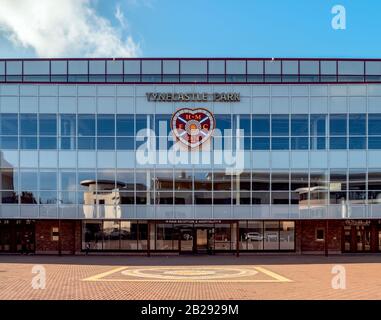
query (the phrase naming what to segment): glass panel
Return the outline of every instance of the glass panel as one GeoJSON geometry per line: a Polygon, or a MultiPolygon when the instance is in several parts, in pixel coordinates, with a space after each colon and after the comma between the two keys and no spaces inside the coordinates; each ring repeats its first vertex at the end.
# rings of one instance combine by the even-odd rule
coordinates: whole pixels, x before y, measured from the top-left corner
{"type": "Polygon", "coordinates": [[[193,172],[190,170],[183,170],[179,171],[175,171],[175,190],[180,190],[178,191],[187,190],[193,190],[193,182],[192,184],[193,176],[193,172]]]}
{"type": "Polygon", "coordinates": [[[154,74],[161,74],[161,60],[142,60],[142,73],[145,74],[153,75],[154,74]]]}
{"type": "Polygon", "coordinates": [[[275,136],[288,136],[289,134],[289,116],[287,115],[272,115],[271,121],[272,129],[272,135],[275,136]]]}
{"type": "Polygon", "coordinates": [[[267,75],[276,74],[280,74],[281,72],[281,61],[265,61],[265,72],[267,75]]]}
{"type": "Polygon", "coordinates": [[[123,61],[121,60],[108,60],[106,64],[107,70],[107,74],[122,74],[123,72],[123,61]]]}
{"type": "Polygon", "coordinates": [[[116,135],[119,136],[134,136],[135,131],[134,128],[134,116],[132,115],[120,115],[120,114],[116,116],[116,135]]]}
{"type": "Polygon", "coordinates": [[[267,250],[278,250],[279,248],[279,221],[264,221],[264,249],[267,250]]]}
{"type": "Polygon", "coordinates": [[[271,186],[272,190],[289,190],[289,173],[287,172],[272,172],[271,179],[271,186]]]}
{"type": "Polygon", "coordinates": [[[194,192],[194,204],[207,205],[211,205],[212,203],[212,192],[194,192]]]}
{"type": "Polygon", "coordinates": [[[61,135],[66,136],[75,136],[76,134],[76,115],[74,114],[62,114],[60,115],[61,135]]]}
{"type": "Polygon", "coordinates": [[[369,135],[381,135],[381,114],[368,114],[368,129],[369,135]]]}
{"type": "Polygon", "coordinates": [[[282,71],[283,75],[291,74],[295,75],[298,74],[298,62],[296,59],[295,61],[283,60],[282,63],[282,71]]]}
{"type": "Polygon", "coordinates": [[[360,75],[364,74],[364,61],[338,61],[338,73],[344,75],[360,75]]]}
{"type": "Polygon", "coordinates": [[[247,221],[239,221],[239,249],[242,250],[247,250],[247,245],[248,239],[246,238],[247,232],[248,234],[247,227],[247,221]]]}
{"type": "Polygon", "coordinates": [[[291,135],[294,136],[308,136],[308,115],[292,115],[291,118],[291,135]]]}
{"type": "Polygon", "coordinates": [[[251,173],[249,172],[243,172],[238,175],[233,175],[233,189],[239,191],[250,191],[251,189],[251,173]]]}
{"type": "Polygon", "coordinates": [[[252,135],[255,136],[270,136],[270,117],[267,115],[253,115],[252,120],[252,135]]]}
{"type": "Polygon", "coordinates": [[[180,61],[180,66],[181,74],[206,74],[207,72],[207,61],[205,60],[184,60],[180,61]]]}
{"type": "Polygon", "coordinates": [[[55,114],[40,114],[39,117],[39,134],[42,135],[57,135],[57,119],[55,114]]]}
{"type": "Polygon", "coordinates": [[[84,249],[88,248],[90,250],[102,250],[102,240],[103,236],[102,227],[102,222],[100,221],[87,221],[82,224],[83,228],[83,233],[82,231],[83,238],[82,245],[82,249],[84,249]]]}
{"type": "Polygon", "coordinates": [[[263,74],[263,61],[247,61],[247,73],[250,74],[263,74]]]}
{"type": "Polygon", "coordinates": [[[247,232],[245,235],[245,239],[247,240],[247,249],[250,250],[263,250],[263,222],[261,221],[248,221],[248,225],[247,232]]]}
{"type": "Polygon", "coordinates": [[[252,204],[255,205],[265,205],[270,204],[270,192],[252,192],[252,204]]]}
{"type": "Polygon", "coordinates": [[[3,135],[17,135],[18,133],[18,118],[17,114],[0,114],[0,134],[3,135]]]}
{"type": "Polygon", "coordinates": [[[120,222],[118,221],[103,221],[103,250],[116,250],[120,249],[120,222]]]}
{"type": "Polygon", "coordinates": [[[288,150],[290,146],[289,145],[289,138],[272,138],[271,141],[271,146],[272,150],[288,150]]]}
{"type": "Polygon", "coordinates": [[[124,73],[127,74],[140,74],[140,60],[125,60],[124,63],[124,73]]]}
{"type": "Polygon", "coordinates": [[[309,147],[309,141],[308,137],[292,137],[291,140],[291,149],[294,150],[307,150],[309,147]]]}
{"type": "Polygon", "coordinates": [[[223,60],[209,60],[208,63],[209,64],[208,69],[209,74],[224,74],[225,72],[225,61],[223,60]]]}
{"type": "Polygon", "coordinates": [[[230,224],[216,224],[215,227],[215,231],[214,235],[215,241],[215,250],[231,250],[231,231],[230,224]]]}
{"type": "Polygon", "coordinates": [[[335,75],[336,73],[336,61],[320,61],[320,70],[321,74],[328,75],[335,75]]]}
{"type": "Polygon", "coordinates": [[[89,63],[89,73],[92,74],[98,75],[101,74],[105,74],[105,61],[101,60],[90,60],[89,63]]]}
{"type": "Polygon", "coordinates": [[[115,119],[114,115],[110,115],[102,114],[103,115],[98,114],[97,119],[97,132],[98,136],[114,136],[115,134],[115,119]]]}
{"type": "Polygon", "coordinates": [[[121,245],[120,249],[123,250],[137,250],[137,246],[138,242],[137,243],[138,229],[138,223],[135,221],[121,221],[121,225],[120,236],[121,245]]]}
{"type": "Polygon", "coordinates": [[[20,114],[20,134],[23,135],[37,135],[37,115],[35,114],[20,114]]]}
{"type": "Polygon", "coordinates": [[[172,171],[164,170],[157,170],[155,173],[155,189],[158,190],[173,190],[173,173],[172,171]]]}
{"type": "Polygon", "coordinates": [[[86,60],[69,60],[68,62],[69,74],[74,74],[72,75],[81,74],[83,75],[88,73],[88,61],[86,60]]]}
{"type": "Polygon", "coordinates": [[[207,171],[195,171],[194,174],[194,190],[197,191],[207,191],[212,190],[212,173],[207,171]]]}
{"type": "Polygon", "coordinates": [[[7,75],[21,75],[22,73],[22,61],[6,61],[6,65],[7,75]]]}
{"type": "Polygon", "coordinates": [[[86,115],[78,115],[78,135],[81,136],[95,136],[95,116],[93,115],[88,114],[86,115]]]}
{"type": "Polygon", "coordinates": [[[379,61],[365,61],[366,69],[366,74],[369,75],[381,75],[381,62],[379,61]]]}
{"type": "Polygon", "coordinates": [[[24,67],[23,71],[24,75],[48,75],[49,73],[49,61],[24,61],[24,67]]]}
{"type": "Polygon", "coordinates": [[[57,190],[57,173],[54,171],[40,171],[39,176],[39,189],[42,190],[57,190]]]}
{"type": "Polygon", "coordinates": [[[227,60],[226,63],[226,73],[229,74],[245,74],[246,72],[246,61],[231,60],[227,60]]]}
{"type": "Polygon", "coordinates": [[[231,190],[231,175],[224,172],[214,172],[213,175],[213,190],[216,191],[227,191],[231,190]]]}
{"type": "Polygon", "coordinates": [[[162,61],[163,65],[163,73],[166,74],[179,74],[179,61],[177,60],[164,60],[162,61]]]}
{"type": "Polygon", "coordinates": [[[347,149],[347,138],[345,137],[331,137],[330,139],[330,143],[329,148],[332,149],[341,149],[339,150],[347,149]]]}
{"type": "Polygon", "coordinates": [[[294,250],[295,248],[295,223],[292,221],[280,221],[280,250],[294,250]]]}
{"type": "Polygon", "coordinates": [[[326,134],[326,115],[324,114],[311,114],[310,117],[310,135],[312,136],[316,136],[320,135],[321,136],[325,136],[326,134]]]}
{"type": "Polygon", "coordinates": [[[365,135],[366,133],[366,114],[350,114],[349,117],[349,134],[350,136],[357,135],[365,135]]]}
{"type": "Polygon", "coordinates": [[[330,117],[330,134],[331,136],[336,135],[347,135],[347,115],[345,114],[331,114],[330,117]]]}
{"type": "Polygon", "coordinates": [[[304,60],[300,61],[300,74],[307,75],[312,75],[319,74],[319,61],[302,61],[304,60]]]}
{"type": "Polygon", "coordinates": [[[255,150],[270,150],[270,138],[253,138],[252,141],[252,149],[255,150]]]}
{"type": "Polygon", "coordinates": [[[173,240],[174,229],[172,224],[157,224],[156,227],[156,250],[172,250],[173,248],[173,240]]]}
{"type": "Polygon", "coordinates": [[[53,60],[49,63],[51,63],[51,74],[60,75],[66,75],[67,73],[67,61],[53,60]]]}
{"type": "Polygon", "coordinates": [[[252,175],[252,190],[261,191],[266,191],[270,190],[270,173],[266,172],[253,172],[252,175]]]}

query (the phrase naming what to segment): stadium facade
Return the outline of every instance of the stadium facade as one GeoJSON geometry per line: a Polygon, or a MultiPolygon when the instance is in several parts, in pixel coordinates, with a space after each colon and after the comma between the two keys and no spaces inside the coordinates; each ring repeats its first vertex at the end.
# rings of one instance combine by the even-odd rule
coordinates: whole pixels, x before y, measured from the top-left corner
{"type": "Polygon", "coordinates": [[[318,253],[381,252],[381,60],[345,59],[144,58],[140,59],[14,59],[0,60],[0,253],[21,252],[79,254],[85,251],[153,254],[160,253],[208,253],[229,252],[237,254],[260,252],[318,253]]]}

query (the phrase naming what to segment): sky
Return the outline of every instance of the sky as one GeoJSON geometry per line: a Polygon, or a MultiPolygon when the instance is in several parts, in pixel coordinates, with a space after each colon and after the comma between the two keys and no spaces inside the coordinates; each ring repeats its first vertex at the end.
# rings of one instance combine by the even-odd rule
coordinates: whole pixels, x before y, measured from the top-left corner
{"type": "Polygon", "coordinates": [[[381,58],[381,1],[375,0],[121,0],[0,0],[0,58],[25,57],[232,57],[337,57],[360,58],[381,58]],[[330,11],[336,4],[345,7],[345,29],[334,29],[331,24],[336,15],[330,11]]]}

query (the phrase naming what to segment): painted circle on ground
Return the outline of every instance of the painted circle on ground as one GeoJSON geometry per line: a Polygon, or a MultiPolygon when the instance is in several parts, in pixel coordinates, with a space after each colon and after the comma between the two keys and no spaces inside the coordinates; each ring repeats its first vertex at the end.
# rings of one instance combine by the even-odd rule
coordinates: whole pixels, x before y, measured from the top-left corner
{"type": "Polygon", "coordinates": [[[125,270],[121,272],[124,276],[150,279],[173,280],[208,280],[245,277],[252,276],[258,274],[256,270],[247,268],[223,267],[202,267],[198,268],[192,267],[152,267],[150,268],[133,268],[125,270]]]}

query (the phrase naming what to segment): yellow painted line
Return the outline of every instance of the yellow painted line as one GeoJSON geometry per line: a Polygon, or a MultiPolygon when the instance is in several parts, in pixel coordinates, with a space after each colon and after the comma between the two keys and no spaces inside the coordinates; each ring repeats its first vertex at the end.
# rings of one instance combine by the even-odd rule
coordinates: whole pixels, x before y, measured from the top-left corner
{"type": "MultiPolygon", "coordinates": [[[[199,279],[201,280],[193,279],[159,279],[152,277],[153,278],[137,279],[122,279],[118,278],[110,279],[106,279],[104,278],[110,275],[119,272],[128,268],[129,267],[123,266],[124,267],[119,267],[81,280],[84,281],[92,281],[115,282],[183,282],[190,283],[194,282],[201,283],[211,283],[215,282],[230,283],[270,283],[289,282],[293,282],[293,281],[283,276],[262,267],[254,267],[255,270],[268,276],[273,279],[259,279],[255,280],[251,279],[199,279]]],[[[184,266],[176,267],[172,266],[166,268],[171,269],[169,268],[177,269],[181,269],[190,268],[184,266]]],[[[222,269],[225,267],[218,267],[214,269],[222,269]]],[[[147,268],[154,270],[158,268],[147,268]]]]}
{"type": "Polygon", "coordinates": [[[278,274],[262,267],[255,267],[256,270],[265,274],[279,281],[280,282],[293,282],[292,280],[278,274]]]}
{"type": "Polygon", "coordinates": [[[176,282],[193,283],[197,282],[198,283],[213,283],[217,282],[232,283],[237,283],[235,282],[244,283],[252,282],[259,283],[278,283],[281,281],[277,280],[265,280],[267,279],[259,280],[250,280],[252,279],[244,280],[231,279],[229,280],[217,280],[219,279],[211,280],[201,280],[173,279],[157,279],[154,278],[150,279],[103,279],[91,280],[83,279],[83,281],[92,281],[113,282],[176,282]]]}
{"type": "Polygon", "coordinates": [[[127,268],[124,265],[123,267],[119,267],[108,271],[103,273],[98,274],[84,279],[81,280],[83,281],[98,281],[107,276],[123,270],[127,268]]]}

